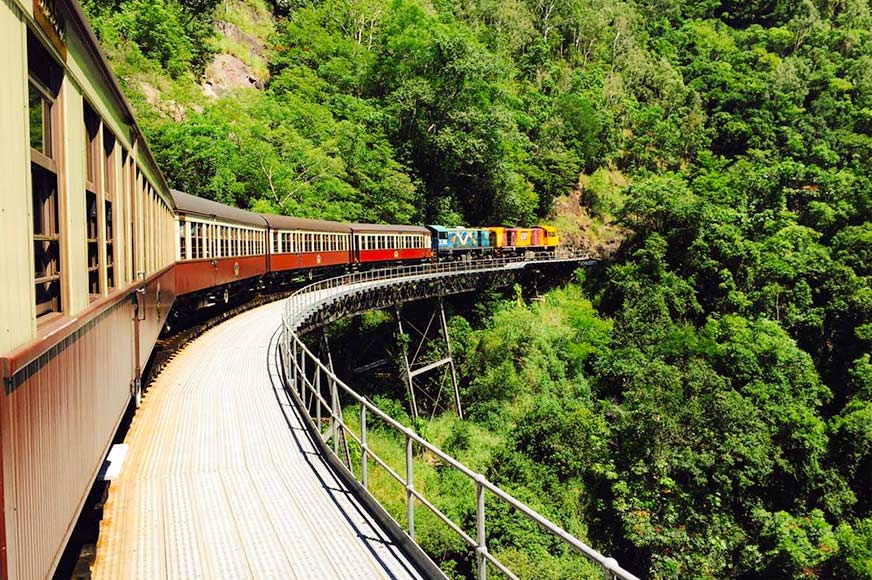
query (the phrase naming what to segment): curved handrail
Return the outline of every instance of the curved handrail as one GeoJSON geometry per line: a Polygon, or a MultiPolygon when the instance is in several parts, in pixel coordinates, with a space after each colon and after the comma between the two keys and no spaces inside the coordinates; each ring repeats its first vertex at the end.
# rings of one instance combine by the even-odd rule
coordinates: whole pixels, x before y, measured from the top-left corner
{"type": "Polygon", "coordinates": [[[414,501],[418,500],[463,539],[476,553],[479,580],[486,578],[488,561],[510,578],[518,578],[488,550],[485,529],[485,490],[497,497],[601,567],[606,578],[639,579],[631,573],[620,567],[616,560],[603,555],[486,479],[484,475],[472,470],[384,412],[345,383],[304,344],[298,331],[308,315],[315,313],[320,306],[338,297],[397,284],[414,279],[431,278],[487,271],[507,270],[539,263],[582,260],[586,257],[548,253],[530,255],[520,258],[493,258],[483,260],[433,263],[394,267],[353,273],[312,283],[297,291],[286,300],[283,314],[282,353],[286,384],[306,410],[306,419],[321,432],[322,411],[325,407],[329,412],[325,419],[330,420],[334,454],[338,454],[337,431],[352,438],[361,448],[360,482],[368,491],[368,469],[370,457],[406,488],[407,504],[407,533],[414,540],[414,501]],[[413,444],[423,448],[470,479],[476,486],[476,539],[470,536],[413,487],[413,444]],[[402,476],[394,470],[367,445],[367,414],[374,415],[406,438],[406,476],[402,476]],[[356,434],[343,420],[339,405],[340,390],[360,405],[360,433],[356,434]],[[331,388],[329,401],[322,395],[322,375],[331,388]],[[308,407],[314,402],[317,416],[314,422],[308,407]],[[304,295],[321,293],[315,300],[305,301],[304,295]]]}

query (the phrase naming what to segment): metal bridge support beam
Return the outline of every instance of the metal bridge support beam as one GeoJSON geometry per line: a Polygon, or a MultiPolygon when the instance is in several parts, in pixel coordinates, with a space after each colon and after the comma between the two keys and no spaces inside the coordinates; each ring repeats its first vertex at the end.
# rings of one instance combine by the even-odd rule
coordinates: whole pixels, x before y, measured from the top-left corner
{"type": "Polygon", "coordinates": [[[458,383],[451,349],[451,345],[448,330],[442,297],[440,295],[439,303],[440,315],[442,331],[448,356],[454,395],[455,408],[459,418],[462,420],[463,416],[458,383]]]}
{"type": "MultiPolygon", "coordinates": [[[[410,366],[408,355],[408,350],[402,347],[402,353],[404,364],[404,368],[412,415],[413,419],[418,419],[418,411],[413,384],[413,377],[410,366]]],[[[398,330],[398,338],[403,336],[404,333],[399,305],[394,305],[394,312],[398,330]]]]}
{"type": "MultiPolygon", "coordinates": [[[[423,332],[411,325],[421,336],[421,340],[416,349],[410,362],[408,349],[403,348],[404,376],[411,404],[413,418],[418,419],[419,411],[415,394],[414,377],[423,374],[447,365],[449,368],[453,391],[453,401],[455,409],[460,419],[463,419],[463,415],[456,370],[453,359],[449,334],[442,297],[440,295],[438,307],[440,334],[445,346],[447,356],[441,359],[413,369],[438,312],[434,311],[426,328],[423,332]]],[[[404,333],[401,313],[399,305],[394,305],[394,312],[400,336],[404,333]]],[[[434,414],[438,403],[439,397],[438,394],[434,404],[434,414]]]]}

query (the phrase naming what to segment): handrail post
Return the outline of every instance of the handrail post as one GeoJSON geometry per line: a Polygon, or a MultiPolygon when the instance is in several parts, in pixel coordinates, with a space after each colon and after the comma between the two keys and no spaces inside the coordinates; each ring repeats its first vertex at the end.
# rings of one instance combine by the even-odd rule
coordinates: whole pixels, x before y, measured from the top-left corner
{"type": "Polygon", "coordinates": [[[485,555],[487,549],[486,545],[485,526],[485,490],[481,481],[476,481],[476,498],[477,502],[476,513],[477,545],[476,550],[476,555],[478,571],[478,580],[485,580],[487,577],[487,562],[485,555]]]}
{"type": "Polygon", "coordinates": [[[364,488],[368,490],[368,465],[367,432],[367,423],[366,425],[367,412],[366,407],[361,401],[360,406],[360,426],[361,448],[361,482],[364,488]]]}
{"type": "Polygon", "coordinates": [[[407,511],[408,534],[414,541],[415,537],[414,516],[414,496],[412,492],[414,490],[413,473],[413,440],[407,433],[406,440],[406,481],[407,511]]]}
{"type": "Polygon", "coordinates": [[[337,431],[342,426],[338,426],[338,411],[337,390],[332,380],[328,376],[328,382],[330,386],[331,396],[331,419],[330,423],[333,441],[333,452],[338,458],[338,445],[339,437],[337,431]]]}
{"type": "MultiPolygon", "coordinates": [[[[300,394],[301,398],[305,404],[308,387],[308,381],[306,369],[306,353],[304,349],[301,349],[301,368],[302,380],[300,386],[300,394]]],[[[307,412],[311,412],[310,411],[307,404],[307,412]]]]}
{"type": "Polygon", "coordinates": [[[292,387],[294,392],[298,392],[298,363],[297,344],[295,336],[292,342],[293,363],[292,366],[292,387]]]}
{"type": "Polygon", "coordinates": [[[619,577],[609,568],[612,567],[618,568],[618,562],[613,558],[607,558],[603,567],[604,576],[604,580],[615,580],[619,577]]]}
{"type": "Polygon", "coordinates": [[[321,380],[320,378],[321,374],[320,369],[315,363],[315,385],[314,389],[315,394],[314,398],[316,406],[316,424],[318,429],[319,437],[322,433],[321,416],[321,380]]]}

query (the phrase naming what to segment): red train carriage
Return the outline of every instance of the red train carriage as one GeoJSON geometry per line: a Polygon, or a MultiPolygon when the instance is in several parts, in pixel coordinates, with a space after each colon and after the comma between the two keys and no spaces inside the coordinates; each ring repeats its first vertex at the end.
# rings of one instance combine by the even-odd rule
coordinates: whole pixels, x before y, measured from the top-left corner
{"type": "Polygon", "coordinates": [[[267,272],[267,228],[263,217],[257,214],[187,194],[176,190],[171,190],[177,209],[176,226],[176,294],[182,295],[263,275],[267,272]]]}
{"type": "Polygon", "coordinates": [[[358,263],[367,263],[389,261],[415,260],[432,258],[433,254],[430,232],[425,227],[398,225],[372,224],[351,224],[354,241],[354,249],[353,262],[358,263]]]}
{"type": "Polygon", "coordinates": [[[270,252],[268,268],[270,272],[351,264],[352,257],[351,226],[336,222],[263,214],[263,218],[269,226],[269,246],[270,252]]]}

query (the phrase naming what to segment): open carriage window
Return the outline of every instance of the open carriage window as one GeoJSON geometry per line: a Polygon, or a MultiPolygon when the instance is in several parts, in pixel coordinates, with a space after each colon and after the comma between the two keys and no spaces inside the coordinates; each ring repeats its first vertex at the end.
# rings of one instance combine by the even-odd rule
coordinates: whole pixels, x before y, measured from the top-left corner
{"type": "Polygon", "coordinates": [[[34,275],[36,316],[38,321],[44,320],[54,313],[62,313],[61,270],[61,250],[62,230],[58,194],[59,170],[57,162],[60,151],[59,126],[59,105],[58,100],[63,71],[47,51],[32,34],[28,33],[28,101],[33,217],[34,275]]]}
{"type": "Polygon", "coordinates": [[[87,250],[88,288],[90,300],[96,299],[101,294],[100,273],[100,252],[99,209],[98,189],[100,180],[100,144],[99,139],[101,127],[100,119],[87,103],[84,103],[84,112],[85,143],[86,159],[85,186],[87,250]]]}

